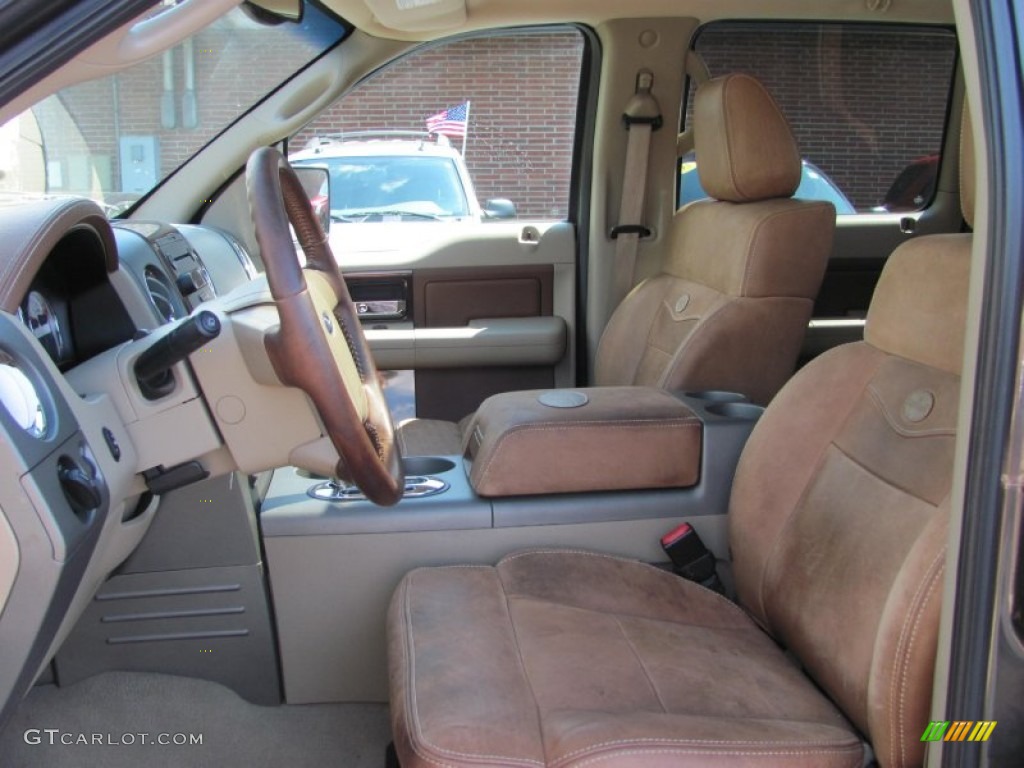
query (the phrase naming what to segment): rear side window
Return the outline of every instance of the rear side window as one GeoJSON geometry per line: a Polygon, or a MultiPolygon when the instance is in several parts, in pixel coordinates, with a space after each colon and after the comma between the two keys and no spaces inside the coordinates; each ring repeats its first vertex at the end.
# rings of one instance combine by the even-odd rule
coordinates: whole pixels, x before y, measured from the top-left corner
{"type": "MultiPolygon", "coordinates": [[[[934,195],[957,53],[955,34],[946,28],[867,24],[722,22],[708,25],[699,33],[694,46],[713,76],[745,71],[761,80],[775,97],[793,127],[804,162],[798,198],[831,200],[840,214],[920,211],[929,205],[934,195]]],[[[696,157],[683,157],[680,167],[679,205],[704,196],[695,172],[696,157]]],[[[691,81],[683,123],[688,124],[693,102],[693,86],[691,81]]]]}

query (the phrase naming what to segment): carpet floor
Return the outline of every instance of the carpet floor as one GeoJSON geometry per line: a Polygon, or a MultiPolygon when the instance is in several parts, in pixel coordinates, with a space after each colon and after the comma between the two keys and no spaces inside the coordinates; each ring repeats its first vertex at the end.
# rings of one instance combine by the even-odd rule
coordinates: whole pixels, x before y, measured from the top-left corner
{"type": "Polygon", "coordinates": [[[50,685],[35,687],[0,734],[0,764],[6,768],[138,768],[253,768],[266,767],[297,768],[333,766],[340,768],[383,768],[390,735],[386,704],[327,704],[268,707],[253,705],[219,684],[194,679],[147,673],[110,672],[90,678],[63,689],[50,685]]]}

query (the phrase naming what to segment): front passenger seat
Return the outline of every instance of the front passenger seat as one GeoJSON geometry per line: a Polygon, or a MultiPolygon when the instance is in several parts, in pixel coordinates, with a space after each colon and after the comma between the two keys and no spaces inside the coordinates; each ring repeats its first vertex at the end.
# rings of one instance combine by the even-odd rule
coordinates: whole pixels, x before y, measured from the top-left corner
{"type": "MultiPolygon", "coordinates": [[[[792,199],[801,179],[802,160],[789,125],[773,98],[756,79],[742,73],[710,80],[698,89],[694,109],[694,132],[701,184],[712,198],[691,203],[675,214],[671,227],[667,260],[659,274],[640,283],[617,307],[603,333],[596,357],[595,382],[596,386],[634,385],[693,390],[719,389],[741,392],[758,404],[766,404],[793,372],[830,251],[835,225],[835,210],[830,202],[792,199]]],[[[462,427],[452,422],[418,419],[399,426],[398,441],[404,455],[446,455],[462,453],[462,427]]]]}
{"type": "MultiPolygon", "coordinates": [[[[860,768],[866,761],[865,739],[882,768],[920,766],[932,687],[945,562],[972,236],[942,235],[913,239],[891,254],[868,312],[864,341],[832,349],[801,370],[771,402],[744,449],[734,480],[729,511],[730,541],[739,606],[696,584],[636,561],[590,552],[554,549],[513,554],[491,566],[419,569],[406,576],[395,593],[389,617],[390,700],[395,744],[403,768],[490,766],[580,768],[584,766],[860,768]]],[[[969,149],[964,152],[962,186],[965,220],[972,222],[973,173],[969,149]]]]}

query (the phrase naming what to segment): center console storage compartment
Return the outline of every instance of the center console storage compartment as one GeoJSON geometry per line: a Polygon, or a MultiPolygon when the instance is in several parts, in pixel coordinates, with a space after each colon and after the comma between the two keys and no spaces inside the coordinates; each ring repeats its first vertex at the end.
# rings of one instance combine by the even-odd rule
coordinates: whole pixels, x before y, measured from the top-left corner
{"type": "Polygon", "coordinates": [[[678,398],[660,389],[644,387],[602,387],[572,390],[506,392],[486,399],[471,421],[466,457],[471,462],[470,484],[481,497],[497,497],[605,491],[692,487],[700,480],[702,424],[700,418],[678,398]]]}

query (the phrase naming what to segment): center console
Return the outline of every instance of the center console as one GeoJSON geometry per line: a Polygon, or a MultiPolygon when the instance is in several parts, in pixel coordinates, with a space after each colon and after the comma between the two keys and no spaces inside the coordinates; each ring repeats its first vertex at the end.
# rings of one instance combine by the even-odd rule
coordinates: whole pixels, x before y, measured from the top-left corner
{"type": "Polygon", "coordinates": [[[276,471],[261,512],[261,526],[275,608],[286,700],[290,703],[387,700],[385,614],[391,593],[404,573],[418,566],[489,563],[518,548],[553,546],[592,549],[653,562],[665,559],[657,539],[682,519],[690,522],[713,553],[725,555],[728,496],[739,455],[762,410],[738,394],[721,392],[667,393],[638,387],[552,391],[544,404],[541,392],[509,393],[485,402],[471,424],[466,455],[407,458],[408,487],[422,487],[421,479],[436,479],[433,492],[407,497],[394,507],[382,508],[355,497],[332,498],[324,493],[326,480],[292,467],[276,471]]]}

